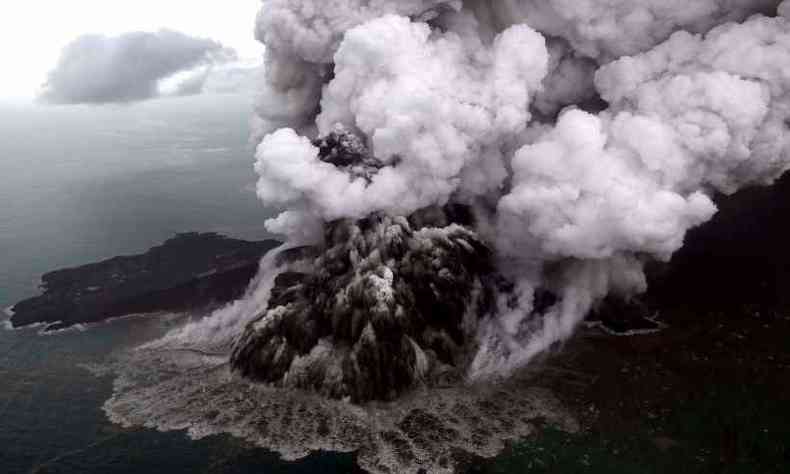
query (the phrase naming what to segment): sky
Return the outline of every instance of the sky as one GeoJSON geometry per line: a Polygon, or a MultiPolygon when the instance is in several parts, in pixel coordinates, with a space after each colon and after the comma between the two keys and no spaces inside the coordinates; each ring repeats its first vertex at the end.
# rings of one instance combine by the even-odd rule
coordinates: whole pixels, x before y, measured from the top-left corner
{"type": "Polygon", "coordinates": [[[63,47],[80,35],[91,33],[111,36],[131,31],[156,31],[163,28],[179,31],[188,35],[212,38],[236,50],[242,59],[260,58],[264,48],[254,40],[253,26],[261,0],[26,0],[6,2],[0,24],[0,56],[3,62],[0,99],[32,100],[46,79],[48,71],[54,67],[63,47]]]}

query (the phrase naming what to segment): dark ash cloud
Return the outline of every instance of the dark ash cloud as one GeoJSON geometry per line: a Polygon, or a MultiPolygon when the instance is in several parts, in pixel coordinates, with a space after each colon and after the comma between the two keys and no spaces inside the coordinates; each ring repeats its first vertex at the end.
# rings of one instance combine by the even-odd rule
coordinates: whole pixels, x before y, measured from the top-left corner
{"type": "MultiPolygon", "coordinates": [[[[228,61],[235,58],[235,52],[210,39],[192,37],[169,29],[156,32],[132,32],[113,37],[98,35],[82,35],[65,47],[55,68],[50,72],[40,98],[47,102],[59,104],[125,102],[144,100],[160,96],[159,82],[177,73],[228,61]]],[[[187,92],[197,93],[202,85],[202,81],[185,88],[187,92]]]]}

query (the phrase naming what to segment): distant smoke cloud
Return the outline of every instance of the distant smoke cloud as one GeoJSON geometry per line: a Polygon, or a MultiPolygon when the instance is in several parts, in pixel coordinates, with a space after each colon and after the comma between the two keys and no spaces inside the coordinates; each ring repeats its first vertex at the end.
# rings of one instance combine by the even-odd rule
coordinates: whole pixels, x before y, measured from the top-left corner
{"type": "Polygon", "coordinates": [[[175,87],[179,94],[200,93],[211,65],[226,62],[235,58],[235,52],[210,39],[192,37],[175,31],[162,30],[157,32],[132,32],[113,37],[98,35],[83,35],[65,47],[55,68],[50,72],[41,97],[46,102],[60,104],[128,102],[150,99],[160,95],[160,81],[176,74],[203,66],[205,70],[186,78],[184,84],[175,87]]]}
{"type": "Polygon", "coordinates": [[[212,71],[212,68],[208,67],[206,69],[200,70],[177,83],[174,93],[174,95],[183,96],[195,95],[200,93],[204,90],[205,84],[212,71]]]}
{"type": "Polygon", "coordinates": [[[207,76],[202,89],[203,93],[216,93],[220,94],[235,93],[254,95],[260,82],[261,68],[259,62],[252,63],[234,63],[225,67],[215,67],[207,76]]]}
{"type": "Polygon", "coordinates": [[[234,61],[224,64],[211,64],[175,74],[159,82],[158,88],[160,96],[175,97],[202,94],[240,94],[254,97],[261,72],[261,66],[257,61],[243,60],[241,61],[234,61]]]}

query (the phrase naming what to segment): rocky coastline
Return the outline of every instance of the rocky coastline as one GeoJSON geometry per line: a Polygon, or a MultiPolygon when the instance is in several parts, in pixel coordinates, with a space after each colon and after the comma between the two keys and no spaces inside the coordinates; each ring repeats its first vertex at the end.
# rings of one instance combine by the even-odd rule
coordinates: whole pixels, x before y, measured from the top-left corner
{"type": "Polygon", "coordinates": [[[180,233],[143,254],[115,257],[95,263],[53,271],[43,275],[41,279],[41,294],[16,303],[9,311],[12,328],[37,324],[47,324],[46,331],[59,330],[78,324],[93,323],[130,314],[190,310],[231,301],[241,296],[247,285],[256,273],[260,259],[265,253],[281,244],[277,240],[248,241],[230,238],[214,233],[180,233]]]}

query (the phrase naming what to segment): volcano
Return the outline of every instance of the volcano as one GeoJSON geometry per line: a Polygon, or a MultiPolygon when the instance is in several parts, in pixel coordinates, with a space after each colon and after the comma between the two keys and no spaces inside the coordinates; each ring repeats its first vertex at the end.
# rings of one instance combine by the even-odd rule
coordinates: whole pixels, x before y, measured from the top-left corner
{"type": "MultiPolygon", "coordinates": [[[[287,269],[276,277],[267,309],[248,324],[230,356],[233,369],[244,376],[280,386],[308,389],[329,397],[360,402],[376,399],[389,401],[415,385],[461,379],[473,353],[478,322],[493,309],[495,278],[491,249],[472,229],[473,219],[470,209],[459,204],[425,208],[405,217],[376,212],[362,219],[340,219],[325,224],[323,243],[283,253],[287,269]]],[[[369,177],[384,165],[369,156],[362,143],[349,132],[335,132],[316,142],[321,147],[321,159],[355,176],[369,177]]]]}

